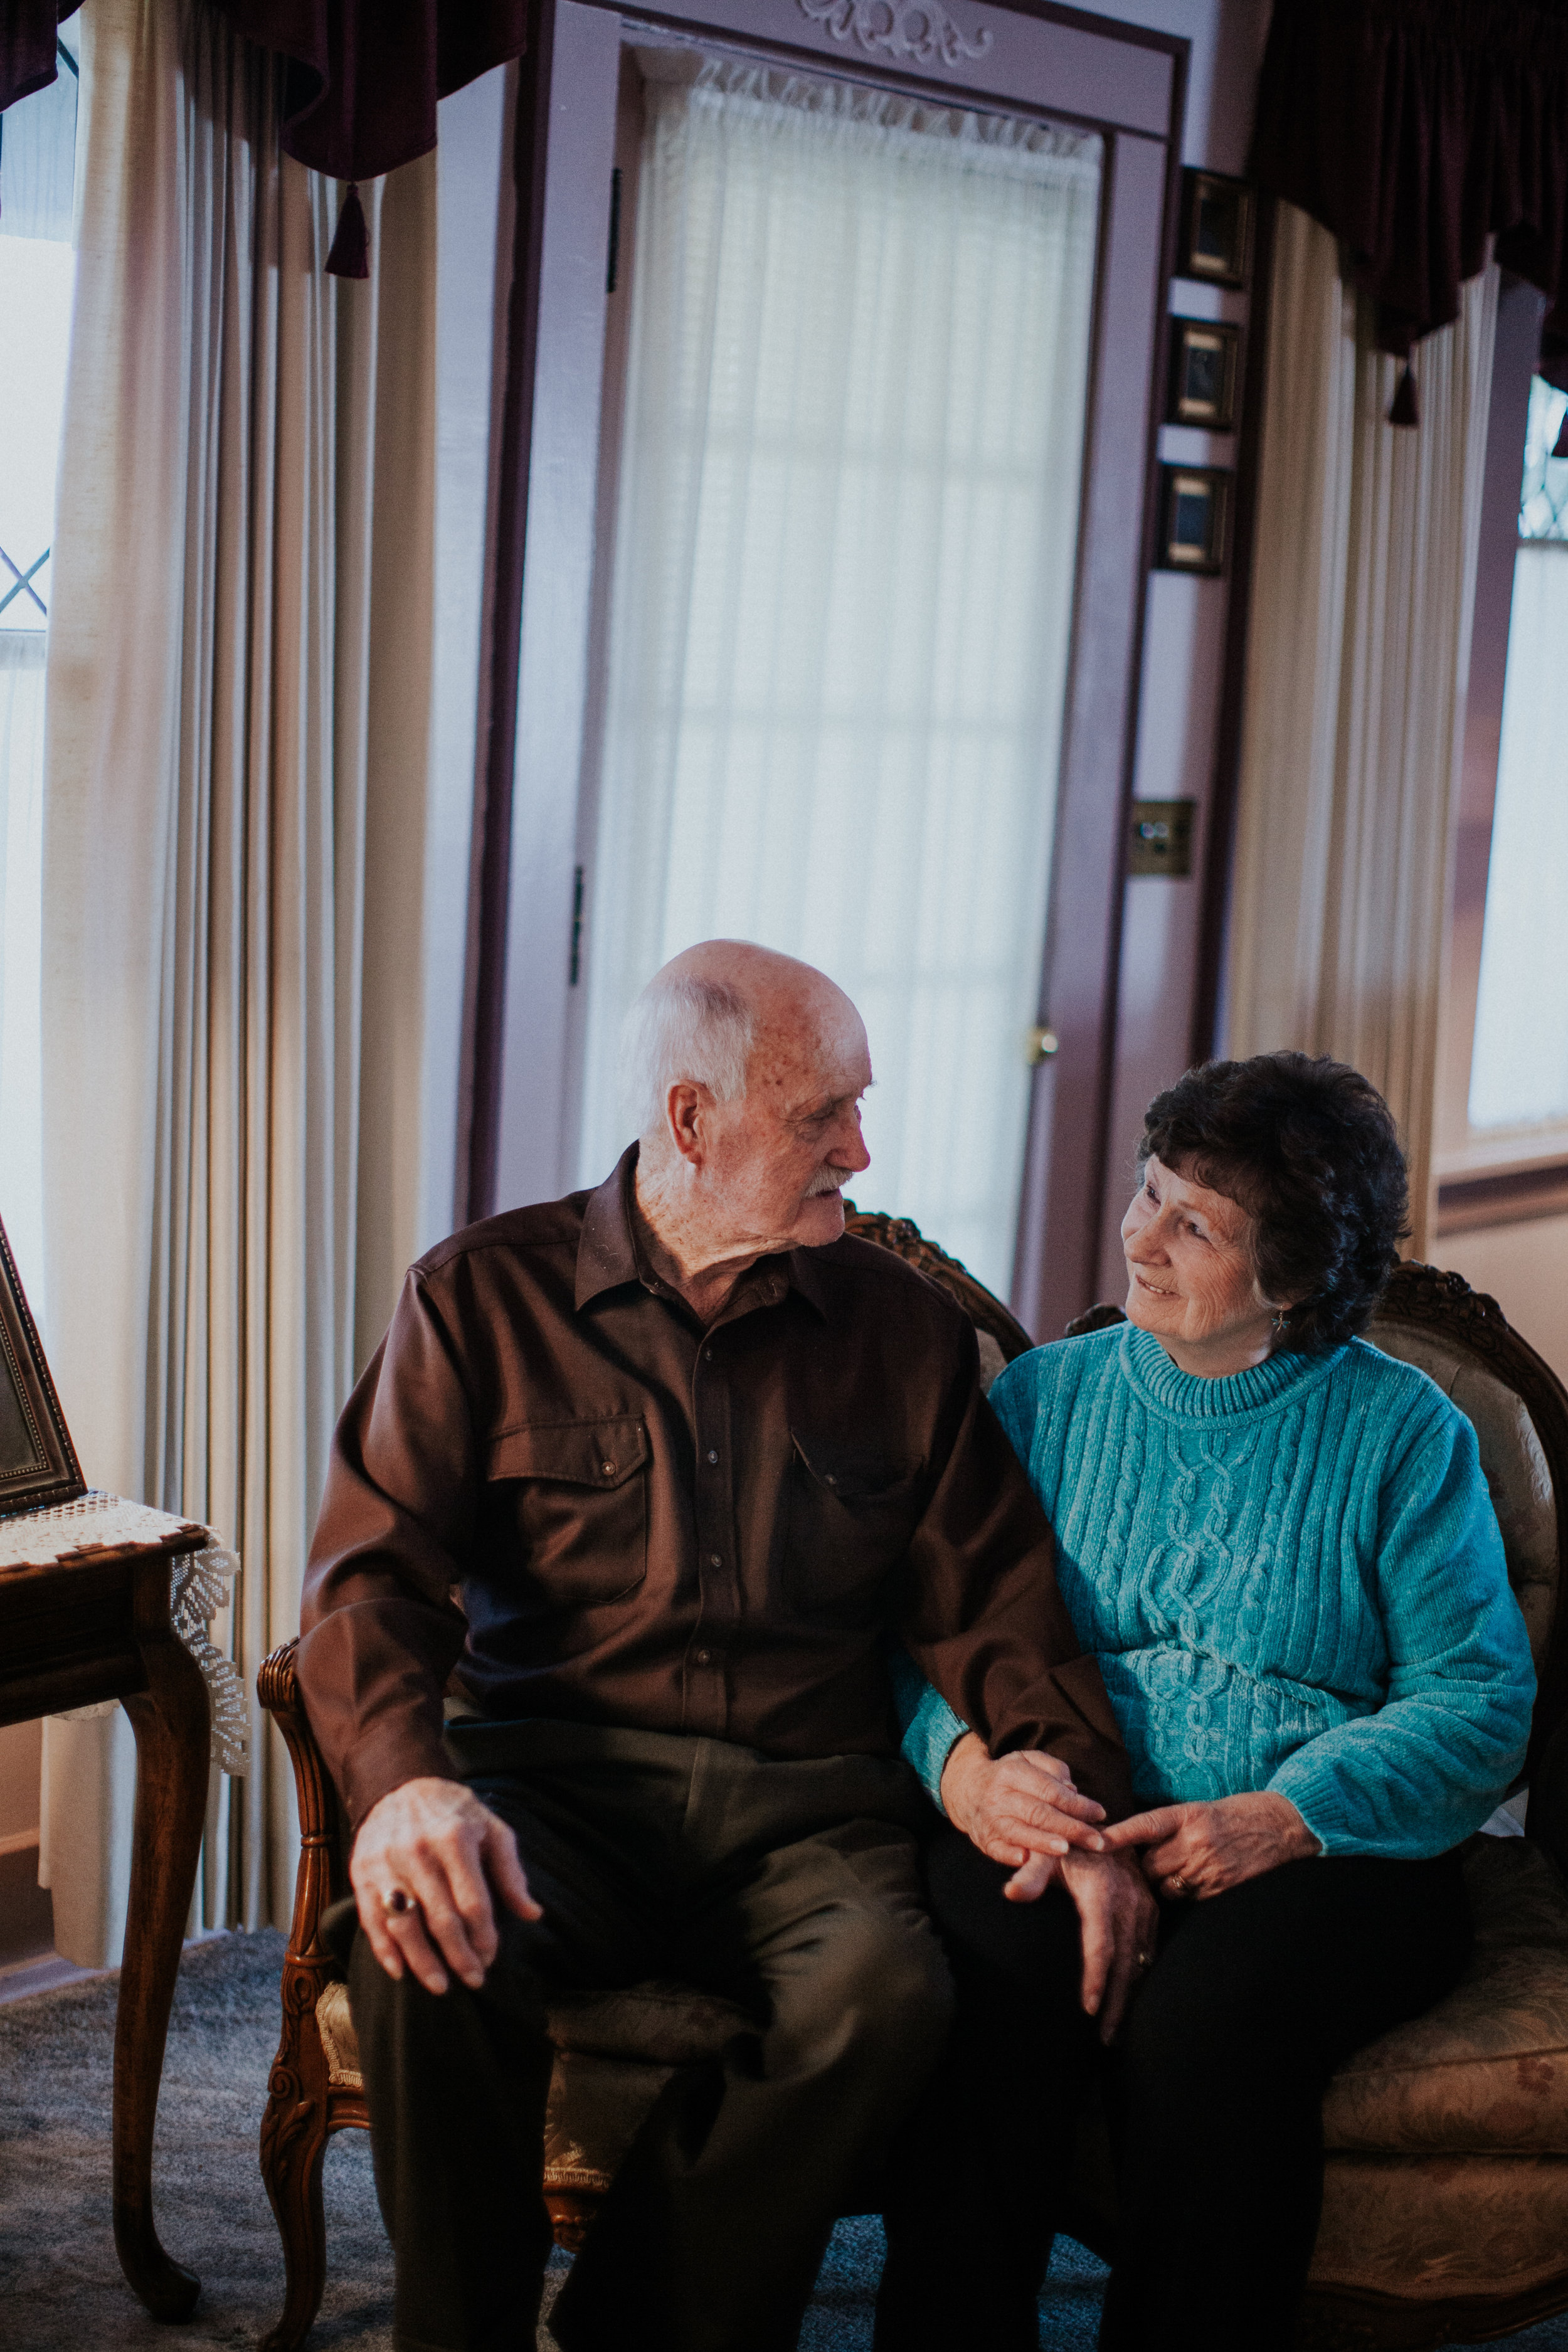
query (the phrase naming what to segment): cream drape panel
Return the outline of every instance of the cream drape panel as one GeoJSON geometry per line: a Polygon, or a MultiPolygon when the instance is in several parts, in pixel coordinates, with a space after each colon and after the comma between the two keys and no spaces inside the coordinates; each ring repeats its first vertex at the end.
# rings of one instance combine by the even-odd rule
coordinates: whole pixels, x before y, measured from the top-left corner
{"type": "Polygon", "coordinates": [[[1071,612],[1101,159],[1094,134],[949,110],[752,68],[709,64],[693,87],[651,84],[637,199],[632,325],[606,676],[603,775],[590,907],[581,1181],[599,1181],[625,1142],[615,1073],[625,1009],[664,958],[705,935],[737,934],[800,956],[833,973],[866,1016],[878,1082],[864,1108],[872,1165],[856,1197],[912,1216],[999,1291],[1010,1282],[1029,1089],[1021,1043],[1037,996],[1071,612]]]}
{"type": "MultiPolygon", "coordinates": [[[[243,1556],[231,1643],[248,1685],[265,1651],[297,1628],[300,1570],[335,1413],[385,1318],[414,1243],[420,1070],[420,889],[429,740],[434,432],[435,163],[429,157],[369,192],[373,277],[360,284],[322,275],[337,192],[279,153],[277,64],[191,0],[90,0],[85,15],[82,205],[48,661],[43,992],[46,1226],[51,1360],[89,1479],[216,1526],[243,1556]]],[[[131,1740],[121,1716],[47,1727],[44,1855],[61,1948],[82,1961],[113,1956],[121,1931],[131,1740]]],[[[215,1784],[196,1908],[201,1925],[286,1918],[293,1868],[293,1798],[280,1745],[256,1727],[250,1779],[215,1784]]]]}
{"type": "Polygon", "coordinates": [[[1398,364],[1373,350],[1367,316],[1340,282],[1336,242],[1300,211],[1279,206],[1270,311],[1255,573],[1247,678],[1229,986],[1228,1051],[1238,1055],[1283,1047],[1331,1054],[1365,1072],[1391,1103],[1410,1162],[1414,1250],[1424,1249],[1450,853],[1462,733],[1498,283],[1495,268],[1466,284],[1459,320],[1422,343],[1417,359],[1422,417],[1416,431],[1386,424],[1398,364]]]}

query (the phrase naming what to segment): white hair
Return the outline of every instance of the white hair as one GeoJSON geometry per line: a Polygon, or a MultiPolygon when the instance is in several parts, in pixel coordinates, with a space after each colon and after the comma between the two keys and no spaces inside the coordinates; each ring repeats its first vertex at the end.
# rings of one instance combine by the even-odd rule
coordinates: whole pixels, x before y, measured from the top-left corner
{"type": "Polygon", "coordinates": [[[619,1077],[622,1101],[635,1134],[642,1138],[663,1127],[669,1087],[684,1082],[702,1085],[719,1103],[728,1103],[744,1095],[753,1034],[752,1012],[741,992],[729,983],[666,969],[654,976],[631,1006],[622,1029],[619,1077]]]}

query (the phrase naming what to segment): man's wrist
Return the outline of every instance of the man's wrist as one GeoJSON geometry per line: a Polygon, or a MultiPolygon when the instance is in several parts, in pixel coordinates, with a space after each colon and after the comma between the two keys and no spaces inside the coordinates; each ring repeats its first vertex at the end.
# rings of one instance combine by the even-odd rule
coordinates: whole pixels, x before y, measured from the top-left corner
{"type": "Polygon", "coordinates": [[[973,1764],[988,1759],[984,1745],[974,1731],[967,1729],[953,1741],[947,1753],[939,1782],[939,1801],[945,1816],[959,1829],[968,1834],[969,1795],[973,1764]]]}

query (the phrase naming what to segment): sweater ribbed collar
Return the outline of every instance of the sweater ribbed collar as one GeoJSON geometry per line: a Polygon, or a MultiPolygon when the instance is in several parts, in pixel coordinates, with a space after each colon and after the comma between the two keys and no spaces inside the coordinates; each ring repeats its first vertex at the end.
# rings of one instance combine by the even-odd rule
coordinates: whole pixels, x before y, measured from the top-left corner
{"type": "Polygon", "coordinates": [[[1268,1358],[1262,1364],[1225,1378],[1208,1378],[1183,1372],[1156,1337],[1129,1323],[1122,1331],[1121,1360],[1125,1375],[1145,1405],[1163,1416],[1211,1423],[1268,1412],[1294,1400],[1326,1378],[1346,1352],[1342,1347],[1324,1355],[1289,1351],[1268,1358]]]}

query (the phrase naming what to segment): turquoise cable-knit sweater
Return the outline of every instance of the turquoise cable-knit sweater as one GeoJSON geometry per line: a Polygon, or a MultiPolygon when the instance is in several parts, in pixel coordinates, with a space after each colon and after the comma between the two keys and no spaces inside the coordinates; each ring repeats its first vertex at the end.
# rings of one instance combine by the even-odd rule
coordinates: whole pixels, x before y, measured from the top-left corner
{"type": "MultiPolygon", "coordinates": [[[[1289,1797],[1327,1852],[1416,1858],[1443,1852],[1474,1831],[1500,1801],[1522,1762],[1535,1685],[1527,1637],[1511,1590],[1470,1423],[1426,1375],[1358,1339],[1324,1357],[1289,1352],[1222,1381],[1183,1374],[1155,1338],[1130,1325],[1032,1350],[997,1378],[990,1399],[1055,1528],[1059,1583],[1081,1643],[1098,1660],[1143,1801],[1186,1801],[1268,1788],[1289,1797]]],[[[900,1653],[897,1675],[906,1755],[935,1798],[948,1751],[966,1727],[900,1653]]]]}

